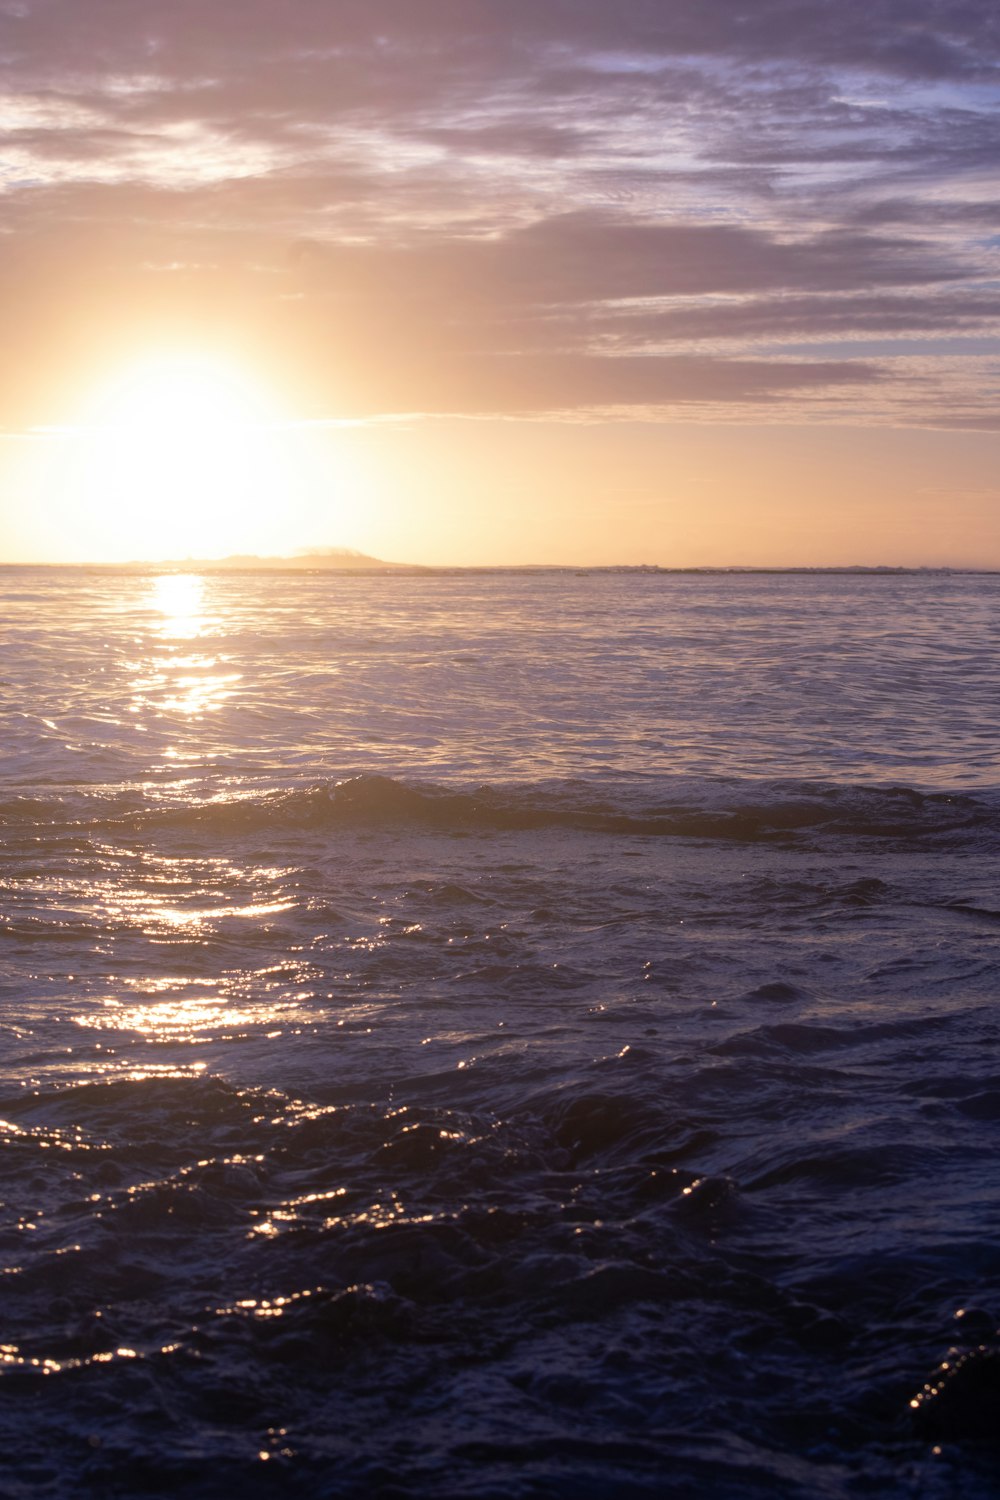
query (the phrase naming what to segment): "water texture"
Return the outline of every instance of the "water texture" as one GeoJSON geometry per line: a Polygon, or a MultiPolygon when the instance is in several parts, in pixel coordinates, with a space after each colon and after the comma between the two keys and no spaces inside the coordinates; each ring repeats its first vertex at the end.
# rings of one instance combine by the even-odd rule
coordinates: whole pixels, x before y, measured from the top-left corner
{"type": "Polygon", "coordinates": [[[3,628],[0,903],[0,1493],[9,1497],[176,1495],[454,1497],[984,1497],[995,1494],[1000,1420],[1000,1059],[998,1037],[1000,788],[1000,578],[965,576],[133,574],[82,570],[0,569],[3,628]]]}

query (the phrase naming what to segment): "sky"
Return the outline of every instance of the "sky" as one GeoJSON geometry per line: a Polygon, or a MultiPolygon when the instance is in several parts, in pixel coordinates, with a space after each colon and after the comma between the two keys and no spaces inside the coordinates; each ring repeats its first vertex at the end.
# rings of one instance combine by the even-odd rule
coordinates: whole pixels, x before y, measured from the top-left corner
{"type": "Polygon", "coordinates": [[[1000,10],[992,0],[278,0],[0,0],[0,561],[164,558],[344,546],[400,562],[457,564],[872,565],[1000,566],[1000,10]]]}

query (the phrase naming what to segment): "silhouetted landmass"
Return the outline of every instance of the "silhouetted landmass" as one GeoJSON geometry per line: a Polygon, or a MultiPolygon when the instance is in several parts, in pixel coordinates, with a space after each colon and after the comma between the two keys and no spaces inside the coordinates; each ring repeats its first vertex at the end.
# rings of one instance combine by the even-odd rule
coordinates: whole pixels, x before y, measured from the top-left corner
{"type": "Polygon", "coordinates": [[[675,567],[647,563],[598,565],[542,564],[421,565],[390,562],[347,549],[330,548],[313,550],[288,557],[263,557],[251,555],[235,555],[221,559],[202,561],[195,559],[155,565],[159,567],[197,567],[204,570],[277,570],[430,574],[569,574],[579,577],[606,575],[804,575],[934,576],[973,573],[993,573],[993,569],[966,569],[941,566],[851,565],[827,566],[761,566],[727,565],[675,567]]]}
{"type": "Polygon", "coordinates": [[[134,560],[122,563],[0,563],[4,567],[50,567],[85,568],[129,572],[169,571],[232,572],[276,571],[387,574],[455,575],[498,574],[568,574],[578,577],[609,575],[717,576],[722,575],[828,576],[847,575],[888,576],[937,576],[996,575],[1000,570],[927,565],[923,566],[881,565],[781,566],[743,565],[667,566],[647,563],[594,565],[564,564],[492,564],[466,565],[398,563],[381,559],[347,548],[331,547],[305,550],[292,555],[270,556],[239,554],[209,559],[193,557],[152,561],[134,560]]]}
{"type": "Polygon", "coordinates": [[[943,575],[971,572],[991,572],[996,570],[961,569],[942,566],[913,567],[897,565],[776,566],[723,565],[674,567],[648,563],[595,565],[563,564],[496,564],[464,565],[434,564],[425,565],[389,562],[352,549],[331,547],[308,549],[290,556],[267,557],[239,554],[212,560],[189,559],[155,566],[229,570],[274,570],[441,574],[546,573],[580,576],[615,574],[632,575],[759,575],[763,574],[786,575],[943,575]]]}
{"type": "Polygon", "coordinates": [[[183,565],[214,569],[253,570],[257,569],[307,571],[324,570],[358,572],[422,572],[427,570],[418,565],[387,562],[348,548],[329,547],[308,549],[290,556],[266,557],[250,554],[235,554],[224,558],[207,561],[189,560],[183,565]]]}

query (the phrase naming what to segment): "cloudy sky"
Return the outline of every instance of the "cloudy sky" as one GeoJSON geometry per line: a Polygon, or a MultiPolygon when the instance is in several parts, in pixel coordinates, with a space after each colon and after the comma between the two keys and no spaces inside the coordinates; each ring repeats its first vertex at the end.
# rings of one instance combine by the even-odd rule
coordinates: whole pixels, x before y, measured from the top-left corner
{"type": "MultiPolygon", "coordinates": [[[[0,0],[0,296],[0,457],[6,557],[108,556],[158,541],[100,498],[108,477],[77,431],[89,392],[154,350],[234,362],[274,393],[268,523],[260,493],[244,497],[255,525],[229,523],[233,550],[343,544],[402,560],[456,562],[909,563],[1000,564],[1000,109],[1000,8],[984,0],[328,0],[0,0]]],[[[165,501],[133,471],[129,502],[138,512],[165,501]]]]}

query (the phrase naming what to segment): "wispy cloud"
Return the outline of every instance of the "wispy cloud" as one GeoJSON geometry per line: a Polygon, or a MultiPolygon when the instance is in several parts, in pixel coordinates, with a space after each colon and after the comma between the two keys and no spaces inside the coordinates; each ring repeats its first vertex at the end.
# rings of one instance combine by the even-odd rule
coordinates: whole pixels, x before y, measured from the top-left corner
{"type": "Polygon", "coordinates": [[[26,0],[0,6],[0,126],[3,130],[0,289],[8,313],[0,362],[0,422],[57,419],[81,368],[134,340],[190,330],[248,348],[282,366],[309,416],[395,412],[507,412],[773,408],[826,414],[971,427],[990,425],[997,373],[989,361],[901,360],[892,339],[913,331],[990,333],[997,318],[998,243],[993,181],[1000,140],[1000,14],[982,0],[844,0],[834,8],[820,0],[682,0],[654,7],[641,0],[482,0],[213,1],[26,0]],[[863,358],[803,357],[802,343],[863,335],[886,340],[863,358]]]}

